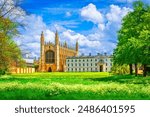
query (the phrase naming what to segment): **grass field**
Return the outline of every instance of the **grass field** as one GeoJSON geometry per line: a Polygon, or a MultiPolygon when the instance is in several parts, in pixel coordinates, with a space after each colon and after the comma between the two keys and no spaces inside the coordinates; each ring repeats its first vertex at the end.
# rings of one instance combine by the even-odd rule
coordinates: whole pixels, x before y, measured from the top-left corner
{"type": "Polygon", "coordinates": [[[45,73],[23,74],[19,74],[7,76],[1,76],[0,79],[0,99],[3,100],[11,99],[14,100],[20,100],[24,99],[31,100],[33,99],[38,100],[52,100],[56,99],[57,100],[68,99],[72,100],[73,99],[77,100],[80,99],[94,100],[103,99],[103,100],[108,99],[117,99],[126,100],[131,99],[135,100],[140,99],[150,99],[150,77],[148,77],[144,78],[139,76],[137,77],[128,75],[116,76],[111,75],[108,73],[97,73],[90,72],[86,73],[45,73]]]}

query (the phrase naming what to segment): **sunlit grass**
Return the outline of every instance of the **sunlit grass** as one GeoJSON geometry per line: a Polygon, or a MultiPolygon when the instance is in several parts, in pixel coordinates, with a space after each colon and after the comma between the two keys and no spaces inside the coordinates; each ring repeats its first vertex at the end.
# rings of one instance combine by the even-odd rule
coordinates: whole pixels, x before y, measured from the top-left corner
{"type": "Polygon", "coordinates": [[[139,76],[137,77],[128,75],[116,76],[111,75],[113,74],[107,73],[94,72],[80,73],[59,73],[55,72],[57,73],[45,73],[23,74],[17,74],[8,76],[4,76],[0,77],[0,99],[150,99],[150,77],[144,78],[139,76]]]}

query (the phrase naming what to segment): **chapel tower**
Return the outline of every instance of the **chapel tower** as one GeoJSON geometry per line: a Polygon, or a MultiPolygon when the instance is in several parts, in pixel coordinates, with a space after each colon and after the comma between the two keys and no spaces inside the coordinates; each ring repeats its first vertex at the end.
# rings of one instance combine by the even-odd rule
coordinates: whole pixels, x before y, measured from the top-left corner
{"type": "Polygon", "coordinates": [[[59,71],[59,65],[60,61],[58,60],[60,60],[59,57],[59,38],[57,30],[56,29],[55,38],[55,47],[56,53],[55,55],[56,61],[55,60],[56,65],[56,71],[59,71]]]}
{"type": "Polygon", "coordinates": [[[41,48],[40,59],[40,66],[41,72],[44,72],[45,70],[45,58],[44,45],[44,34],[42,30],[40,41],[41,41],[41,45],[40,50],[41,48]]]}

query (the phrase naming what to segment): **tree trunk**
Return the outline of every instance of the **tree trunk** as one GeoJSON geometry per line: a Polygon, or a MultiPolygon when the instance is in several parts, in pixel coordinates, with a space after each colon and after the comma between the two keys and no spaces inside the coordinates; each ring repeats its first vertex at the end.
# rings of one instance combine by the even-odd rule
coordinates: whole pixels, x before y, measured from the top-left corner
{"type": "Polygon", "coordinates": [[[147,73],[146,64],[144,64],[143,67],[144,67],[143,72],[143,76],[146,77],[147,73]]]}
{"type": "Polygon", "coordinates": [[[138,72],[137,64],[135,64],[135,76],[137,76],[138,72]]]}
{"type": "Polygon", "coordinates": [[[130,70],[130,75],[134,74],[133,73],[132,64],[129,64],[130,70]]]}

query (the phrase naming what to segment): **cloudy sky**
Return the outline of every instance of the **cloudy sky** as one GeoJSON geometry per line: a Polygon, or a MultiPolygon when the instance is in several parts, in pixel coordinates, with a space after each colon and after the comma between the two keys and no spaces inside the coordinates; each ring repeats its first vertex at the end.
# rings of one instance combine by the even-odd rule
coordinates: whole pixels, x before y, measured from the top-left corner
{"type": "MultiPolygon", "coordinates": [[[[19,29],[22,35],[16,39],[17,43],[22,45],[23,50],[31,52],[33,56],[39,57],[40,53],[40,37],[41,31],[44,31],[46,43],[49,41],[54,42],[54,34],[57,29],[58,31],[61,43],[68,42],[73,47],[78,39],[79,45],[79,50],[80,54],[83,53],[86,55],[91,52],[93,56],[98,53],[102,53],[106,52],[111,54],[116,45],[117,41],[117,32],[121,26],[121,20],[128,12],[132,11],[132,2],[136,0],[22,0],[21,7],[23,9],[27,12],[26,16],[25,16],[23,21],[26,25],[25,30],[19,29]]],[[[144,3],[150,4],[150,0],[143,0],[144,3]]]]}

